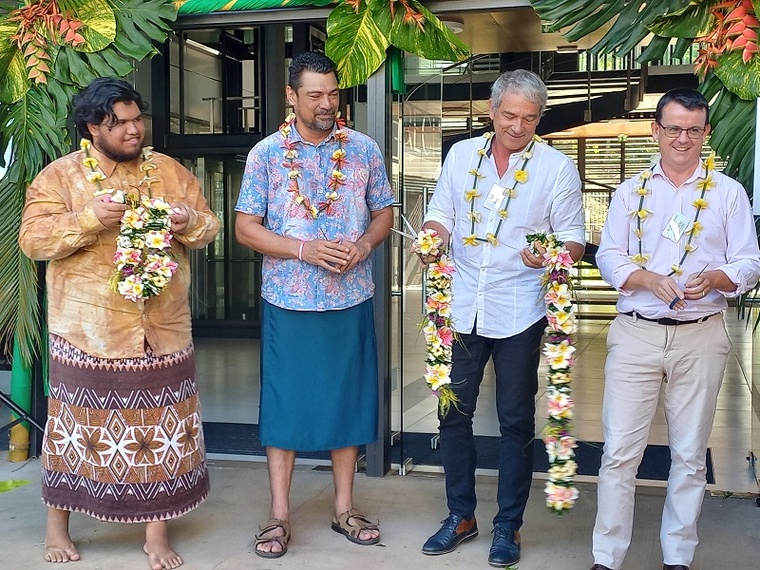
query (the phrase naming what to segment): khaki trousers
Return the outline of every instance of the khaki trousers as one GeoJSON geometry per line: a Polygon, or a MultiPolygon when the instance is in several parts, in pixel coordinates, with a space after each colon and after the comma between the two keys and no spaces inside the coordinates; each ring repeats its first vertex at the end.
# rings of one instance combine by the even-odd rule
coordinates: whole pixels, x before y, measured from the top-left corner
{"type": "Polygon", "coordinates": [[[599,473],[597,517],[593,533],[594,561],[616,570],[620,568],[631,541],[634,510],[635,476],[647,443],[650,427],[662,391],[667,422],[671,461],[667,492],[662,516],[660,536],[664,564],[690,566],[698,540],[696,523],[700,513],[706,485],[706,450],[730,347],[730,341],[721,315],[714,316],[701,323],[667,326],[620,314],[609,329],[603,406],[604,452],[599,473]]]}

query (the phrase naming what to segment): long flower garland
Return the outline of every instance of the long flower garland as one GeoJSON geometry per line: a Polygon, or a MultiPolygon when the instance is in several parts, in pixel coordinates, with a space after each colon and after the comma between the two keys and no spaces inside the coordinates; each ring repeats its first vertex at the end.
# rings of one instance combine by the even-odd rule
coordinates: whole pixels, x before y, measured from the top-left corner
{"type": "MultiPolygon", "coordinates": [[[[678,263],[672,265],[668,276],[684,274],[682,267],[687,255],[696,249],[692,242],[702,229],[702,225],[699,220],[700,212],[708,207],[708,202],[705,198],[706,192],[715,186],[712,175],[715,165],[715,153],[711,153],[703,162],[706,175],[697,182],[696,188],[700,193],[699,197],[692,202],[696,209],[692,225],[685,230],[689,235],[684,245],[684,251],[678,263]]],[[[652,212],[644,207],[644,199],[650,193],[646,183],[651,179],[654,166],[638,175],[640,184],[635,187],[634,192],[640,197],[637,209],[630,212],[637,222],[633,232],[638,239],[637,253],[629,257],[632,261],[646,270],[646,264],[651,256],[643,251],[643,223],[652,212]]]]}
{"type": "Polygon", "coordinates": [[[452,328],[451,305],[452,300],[451,283],[455,269],[454,265],[443,251],[443,240],[434,229],[426,229],[419,232],[414,247],[414,251],[424,257],[434,257],[435,261],[428,263],[426,281],[427,291],[426,316],[421,326],[425,337],[426,345],[426,362],[424,378],[438,399],[439,411],[442,416],[446,416],[452,404],[456,407],[458,400],[451,387],[452,350],[456,335],[452,328]]]}
{"type": "Polygon", "coordinates": [[[522,155],[523,161],[521,166],[513,172],[514,181],[512,187],[503,191],[506,201],[498,211],[500,218],[494,233],[486,233],[485,237],[477,237],[476,224],[482,221],[483,217],[481,212],[475,210],[475,199],[481,196],[478,187],[479,181],[485,177],[481,172],[482,163],[487,153],[487,148],[494,135],[493,131],[483,134],[485,141],[482,148],[478,149],[479,160],[476,167],[468,172],[473,178],[472,188],[465,191],[465,200],[470,203],[470,209],[467,216],[471,223],[471,234],[462,238],[465,246],[476,246],[480,242],[487,242],[494,246],[498,245],[498,236],[504,220],[508,218],[508,210],[512,199],[517,197],[517,185],[526,183],[528,179],[527,165],[533,154],[533,150],[537,142],[542,142],[538,136],[534,136],[527,149],[522,155]]]}
{"type": "Polygon", "coordinates": [[[553,234],[538,233],[526,236],[529,246],[533,248],[534,254],[542,256],[545,270],[541,278],[548,322],[546,342],[543,351],[548,366],[547,379],[547,398],[548,420],[545,430],[544,441],[550,466],[545,491],[547,507],[558,513],[572,508],[578,496],[578,489],[573,485],[577,468],[574,449],[577,443],[571,432],[572,409],[574,405],[571,386],[574,348],[572,335],[576,330],[576,320],[572,297],[572,278],[570,273],[573,261],[563,242],[558,240],[553,234]],[[546,252],[540,253],[535,244],[544,248],[546,252]]]}
{"type": "Polygon", "coordinates": [[[159,181],[151,172],[156,168],[151,146],[141,150],[142,162],[139,168],[144,174],[139,186],[146,184],[148,195],[142,195],[139,187],[126,191],[103,187],[101,182],[107,178],[99,168],[98,160],[90,154],[91,142],[83,138],[80,145],[86,156],[82,163],[91,170],[86,179],[97,186],[94,196],[107,195],[108,200],[129,205],[121,219],[116,251],[113,258],[115,269],[110,280],[111,287],[128,300],[137,301],[159,295],[168,284],[179,266],[169,252],[172,238],[171,229],[171,205],[159,198],[151,198],[150,185],[159,181]]]}
{"type": "Polygon", "coordinates": [[[347,161],[347,155],[343,146],[349,139],[347,133],[344,129],[346,123],[338,116],[336,120],[339,127],[334,136],[338,144],[338,149],[334,151],[331,157],[333,168],[328,178],[327,188],[324,201],[319,202],[315,205],[305,196],[300,193],[299,178],[303,177],[301,171],[301,163],[297,162],[298,155],[295,142],[289,139],[297,115],[291,112],[278,130],[283,138],[284,160],[281,165],[288,170],[288,191],[294,193],[296,203],[302,205],[312,218],[316,219],[322,211],[329,216],[333,211],[333,204],[340,199],[338,191],[345,182],[346,176],[342,170],[347,161]]]}

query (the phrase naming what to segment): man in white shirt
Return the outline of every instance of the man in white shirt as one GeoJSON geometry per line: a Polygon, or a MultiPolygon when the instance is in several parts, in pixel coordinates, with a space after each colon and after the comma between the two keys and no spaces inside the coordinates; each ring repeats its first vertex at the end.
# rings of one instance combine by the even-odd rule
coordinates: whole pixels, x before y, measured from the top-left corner
{"type": "Polygon", "coordinates": [[[709,105],[703,95],[694,89],[669,90],[659,101],[651,131],[659,146],[661,159],[647,171],[621,184],[613,197],[596,259],[603,278],[619,291],[618,315],[609,329],[603,410],[605,448],[599,473],[597,518],[593,534],[594,570],[619,570],[631,541],[636,473],[646,446],[650,427],[661,391],[664,395],[671,463],[660,535],[665,570],[689,570],[698,541],[696,528],[706,484],[706,451],[730,346],[722,315],[727,306],[726,298],[750,290],[760,278],[760,253],[749,200],[741,184],[714,170],[713,159],[700,156],[705,137],[709,134],[709,105]]]}
{"type": "Polygon", "coordinates": [[[538,76],[527,70],[504,72],[492,86],[489,108],[495,132],[455,144],[447,156],[423,226],[435,230],[450,247],[454,264],[452,316],[460,341],[454,345],[451,385],[459,401],[440,421],[440,439],[449,514],[439,531],[429,538],[422,550],[424,554],[435,555],[454,551],[461,542],[477,535],[475,483],[476,454],[472,422],[485,365],[492,357],[496,374],[496,404],[501,430],[499,466],[498,512],[494,520],[494,536],[488,562],[497,568],[516,563],[520,557],[519,532],[531,484],[535,412],[541,337],[547,324],[541,290],[542,259],[526,248],[526,235],[540,231],[556,234],[564,242],[575,261],[583,255],[585,245],[580,176],[571,160],[534,136],[547,102],[547,89],[538,76]]]}

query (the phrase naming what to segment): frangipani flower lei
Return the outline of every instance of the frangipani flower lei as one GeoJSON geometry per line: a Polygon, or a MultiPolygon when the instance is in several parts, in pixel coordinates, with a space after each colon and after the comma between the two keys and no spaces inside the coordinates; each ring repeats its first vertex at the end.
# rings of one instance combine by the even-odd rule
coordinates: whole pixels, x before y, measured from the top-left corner
{"type": "Polygon", "coordinates": [[[172,239],[170,214],[172,210],[169,204],[160,198],[151,198],[150,186],[159,180],[151,173],[156,167],[151,146],[142,149],[142,162],[139,168],[144,175],[139,184],[147,186],[148,195],[141,195],[139,187],[126,192],[121,189],[103,188],[101,182],[107,178],[98,168],[99,164],[96,158],[90,155],[91,142],[83,138],[80,145],[86,156],[82,163],[91,170],[86,179],[97,186],[94,196],[106,195],[109,201],[127,204],[128,208],[123,214],[116,243],[117,247],[113,260],[116,267],[110,280],[111,287],[128,300],[137,301],[159,295],[168,284],[178,267],[169,251],[172,239]]]}
{"type": "Polygon", "coordinates": [[[498,212],[500,218],[494,233],[486,233],[485,237],[478,237],[475,225],[483,220],[483,214],[475,209],[475,199],[481,196],[478,187],[479,182],[484,176],[481,171],[481,165],[486,155],[489,144],[494,135],[493,131],[483,134],[485,140],[483,146],[477,151],[479,156],[476,168],[469,171],[473,178],[472,188],[465,191],[465,200],[470,203],[470,209],[467,216],[471,224],[471,234],[462,238],[465,246],[476,246],[480,242],[487,242],[494,246],[498,245],[498,235],[505,219],[507,219],[509,206],[512,200],[517,197],[516,185],[526,183],[528,179],[528,172],[526,168],[528,162],[532,157],[535,144],[542,141],[538,136],[534,136],[526,150],[522,154],[523,161],[521,166],[513,172],[514,181],[511,188],[503,190],[503,194],[506,199],[502,207],[498,212]]]}
{"type": "Polygon", "coordinates": [[[452,404],[456,407],[458,400],[451,387],[452,350],[456,335],[452,328],[451,306],[452,300],[451,283],[455,269],[454,265],[443,251],[443,240],[434,229],[424,229],[419,232],[413,250],[424,256],[431,256],[437,258],[427,266],[426,284],[427,288],[426,316],[421,326],[425,337],[426,353],[425,380],[439,400],[439,411],[443,417],[448,413],[452,404]]]}
{"type": "MultiPolygon", "coordinates": [[[[701,194],[692,203],[696,210],[691,227],[686,230],[688,237],[684,245],[684,251],[678,262],[672,265],[668,276],[683,275],[682,267],[687,255],[696,249],[692,242],[694,238],[698,236],[703,226],[699,220],[700,212],[708,207],[708,202],[705,198],[706,192],[713,188],[715,184],[712,174],[715,167],[715,153],[711,153],[702,163],[706,173],[696,184],[696,190],[701,194]]],[[[644,199],[650,192],[647,186],[647,181],[651,179],[654,166],[639,175],[639,184],[634,188],[634,192],[639,196],[638,208],[630,213],[637,223],[633,231],[638,240],[638,249],[629,259],[646,270],[646,264],[651,256],[644,251],[643,240],[643,223],[653,212],[644,207],[644,199]]]]}
{"type": "Polygon", "coordinates": [[[289,139],[296,117],[295,113],[290,113],[284,123],[280,126],[279,131],[284,140],[282,147],[284,149],[282,166],[288,170],[288,181],[287,190],[294,193],[296,203],[301,204],[312,218],[316,219],[322,211],[328,216],[332,214],[334,209],[333,204],[340,199],[338,191],[345,182],[346,177],[342,170],[347,161],[347,155],[342,146],[349,140],[347,133],[344,129],[345,123],[338,114],[336,120],[338,127],[334,135],[339,147],[333,152],[331,158],[333,165],[332,171],[328,177],[328,182],[324,201],[319,202],[315,205],[305,196],[300,193],[299,179],[303,177],[301,171],[301,163],[297,162],[298,155],[295,142],[289,139]]]}
{"type": "Polygon", "coordinates": [[[574,449],[577,443],[571,432],[572,409],[574,405],[571,386],[574,348],[572,335],[576,330],[576,320],[572,297],[572,278],[570,273],[573,261],[563,242],[559,241],[553,234],[538,233],[525,236],[535,255],[543,256],[545,270],[541,278],[548,322],[546,343],[543,352],[548,367],[547,378],[547,403],[548,419],[544,434],[544,442],[550,466],[545,491],[547,507],[558,514],[572,508],[578,496],[578,489],[573,485],[577,468],[574,449]],[[543,254],[539,253],[536,244],[546,249],[543,254]]]}

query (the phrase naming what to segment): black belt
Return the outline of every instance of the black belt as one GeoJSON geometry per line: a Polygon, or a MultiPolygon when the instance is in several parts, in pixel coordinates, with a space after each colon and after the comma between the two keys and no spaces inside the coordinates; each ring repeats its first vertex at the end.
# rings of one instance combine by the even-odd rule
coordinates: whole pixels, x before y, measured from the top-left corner
{"type": "Polygon", "coordinates": [[[633,311],[622,313],[621,314],[637,318],[645,321],[654,322],[661,325],[672,326],[691,324],[701,323],[714,316],[715,316],[721,313],[716,313],[696,319],[688,320],[679,320],[668,318],[662,318],[654,319],[645,317],[633,311]]]}

